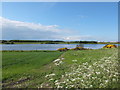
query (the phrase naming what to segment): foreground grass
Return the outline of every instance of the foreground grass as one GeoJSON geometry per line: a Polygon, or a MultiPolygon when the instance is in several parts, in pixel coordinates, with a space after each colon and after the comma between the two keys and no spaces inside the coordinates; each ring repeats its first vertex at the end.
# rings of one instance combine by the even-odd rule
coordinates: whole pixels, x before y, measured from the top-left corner
{"type": "Polygon", "coordinates": [[[53,86],[51,87],[60,88],[117,88],[119,87],[118,80],[118,50],[116,49],[101,49],[99,50],[94,50],[76,51],[71,51],[67,52],[62,56],[63,60],[61,59],[56,60],[53,62],[56,66],[56,70],[58,67],[59,69],[53,72],[52,73],[45,76],[48,81],[44,83],[42,83],[40,87],[53,86]],[[61,76],[59,75],[58,70],[62,72],[61,76]],[[66,69],[66,66],[68,66],[69,69],[66,69]],[[59,76],[61,77],[58,77],[59,76]]]}
{"type": "Polygon", "coordinates": [[[97,50],[91,50],[71,51],[64,52],[61,56],[61,52],[50,52],[46,54],[46,52],[20,52],[4,52],[3,55],[3,82],[4,80],[3,85],[4,87],[19,88],[67,88],[116,88],[119,86],[117,82],[118,80],[118,57],[118,53],[117,49],[101,49],[97,50]]]}
{"type": "Polygon", "coordinates": [[[23,74],[23,77],[25,73],[26,75],[28,71],[32,73],[33,73],[32,70],[35,69],[40,68],[44,65],[48,64],[49,63],[53,60],[57,58],[63,53],[59,52],[54,52],[56,51],[50,52],[41,52],[43,51],[39,52],[41,51],[37,52],[31,52],[27,51],[23,52],[11,52],[11,51],[9,52],[5,51],[7,52],[3,52],[2,55],[2,60],[3,76],[3,81],[11,79],[13,79],[17,78],[22,77],[23,74]]]}

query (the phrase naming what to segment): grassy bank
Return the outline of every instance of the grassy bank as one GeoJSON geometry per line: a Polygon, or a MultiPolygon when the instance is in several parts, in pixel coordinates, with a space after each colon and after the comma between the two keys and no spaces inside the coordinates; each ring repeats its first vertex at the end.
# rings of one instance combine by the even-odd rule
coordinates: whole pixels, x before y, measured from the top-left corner
{"type": "Polygon", "coordinates": [[[118,53],[117,49],[99,49],[97,50],[93,50],[69,51],[63,53],[63,52],[15,52],[3,52],[3,87],[16,88],[54,88],[102,88],[117,88],[118,86],[117,82],[118,80],[118,71],[117,73],[118,60],[117,53],[118,53]]]}

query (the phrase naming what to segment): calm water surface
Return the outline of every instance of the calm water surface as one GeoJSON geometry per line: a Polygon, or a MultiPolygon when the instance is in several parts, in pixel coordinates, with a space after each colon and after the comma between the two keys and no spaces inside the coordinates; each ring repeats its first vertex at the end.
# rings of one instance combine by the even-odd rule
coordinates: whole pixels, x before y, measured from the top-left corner
{"type": "MultiPolygon", "coordinates": [[[[77,47],[75,46],[79,44],[77,44],[4,44],[0,45],[1,46],[3,47],[1,48],[0,49],[1,50],[57,50],[59,48],[64,48],[65,47],[69,48],[73,48],[77,47]]],[[[84,44],[83,46],[86,48],[97,49],[101,48],[107,44],[84,44]]]]}

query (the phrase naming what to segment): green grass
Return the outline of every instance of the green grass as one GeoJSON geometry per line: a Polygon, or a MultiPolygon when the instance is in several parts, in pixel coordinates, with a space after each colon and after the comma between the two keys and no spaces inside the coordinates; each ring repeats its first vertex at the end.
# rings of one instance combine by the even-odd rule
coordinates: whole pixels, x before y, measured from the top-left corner
{"type": "Polygon", "coordinates": [[[24,73],[30,71],[34,69],[40,68],[44,65],[45,65],[49,63],[60,56],[63,53],[59,52],[30,52],[26,51],[28,52],[3,52],[2,55],[2,64],[3,68],[2,66],[3,70],[3,80],[5,80],[11,78],[20,76],[24,73]]]}
{"type": "Polygon", "coordinates": [[[85,62],[92,63],[100,59],[100,58],[107,57],[111,56],[113,53],[112,51],[111,53],[111,49],[94,49],[92,50],[85,50],[71,51],[67,51],[69,52],[65,53],[64,58],[65,58],[65,62],[69,64],[73,64],[72,60],[78,60],[78,62],[76,62],[80,64],[85,62]]]}
{"type": "Polygon", "coordinates": [[[118,82],[118,59],[117,55],[118,51],[117,49],[99,49],[97,50],[93,50],[69,51],[63,54],[62,57],[65,59],[60,61],[64,62],[63,63],[56,67],[56,69],[51,73],[54,73],[56,77],[47,75],[50,77],[45,78],[48,79],[48,82],[41,84],[42,87],[46,87],[46,84],[50,83],[48,84],[56,88],[91,88],[117,88],[119,87],[118,82]],[[59,69],[59,73],[58,71],[59,69]],[[73,62],[74,61],[76,62],[73,62]]]}
{"type": "Polygon", "coordinates": [[[118,86],[117,82],[113,82],[105,83],[105,79],[109,81],[113,79],[117,80],[117,76],[115,78],[114,75],[117,75],[116,69],[118,67],[116,66],[117,60],[117,49],[97,49],[95,50],[77,50],[79,51],[70,50],[66,52],[51,51],[51,52],[44,51],[40,51],[36,52],[37,51],[30,52],[32,51],[19,52],[11,51],[13,52],[6,51],[8,52],[3,52],[3,83],[4,87],[15,88],[61,88],[59,87],[66,88],[72,88],[72,86],[75,88],[91,88],[92,85],[92,88],[104,88],[108,87],[114,88],[118,87],[118,86]],[[90,78],[89,78],[84,75],[88,75],[91,74],[90,78]],[[97,75],[96,73],[100,72],[101,73],[97,75]],[[108,72],[105,70],[107,70],[111,73],[106,73],[108,72]],[[78,80],[75,78],[80,78],[80,80],[78,80]],[[97,79],[93,80],[95,76],[96,78],[97,79]],[[89,69],[89,67],[92,67],[92,69],[89,69]],[[76,81],[71,81],[75,79],[76,81]],[[80,82],[83,80],[85,82],[80,82]],[[93,79],[89,79],[92,78],[93,76],[93,79]],[[100,67],[103,66],[103,68],[100,67]],[[111,77],[108,76],[112,75],[111,76],[111,77]],[[85,78],[82,77],[85,76],[85,78]],[[80,73],[80,76],[77,75],[79,75],[80,73]],[[91,73],[92,71],[92,75],[91,73]],[[103,83],[103,87],[102,85],[103,83]]]}

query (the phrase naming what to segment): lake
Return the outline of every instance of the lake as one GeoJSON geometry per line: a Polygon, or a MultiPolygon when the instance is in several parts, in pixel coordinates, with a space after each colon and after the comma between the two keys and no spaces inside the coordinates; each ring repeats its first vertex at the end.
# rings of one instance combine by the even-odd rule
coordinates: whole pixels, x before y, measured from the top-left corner
{"type": "MultiPolygon", "coordinates": [[[[59,48],[64,48],[65,47],[70,48],[74,48],[77,47],[75,46],[79,44],[2,44],[1,43],[0,48],[2,45],[2,49],[1,47],[0,50],[57,50],[59,48]]],[[[85,44],[83,45],[85,49],[86,48],[97,49],[101,48],[107,44],[85,44]]]]}

